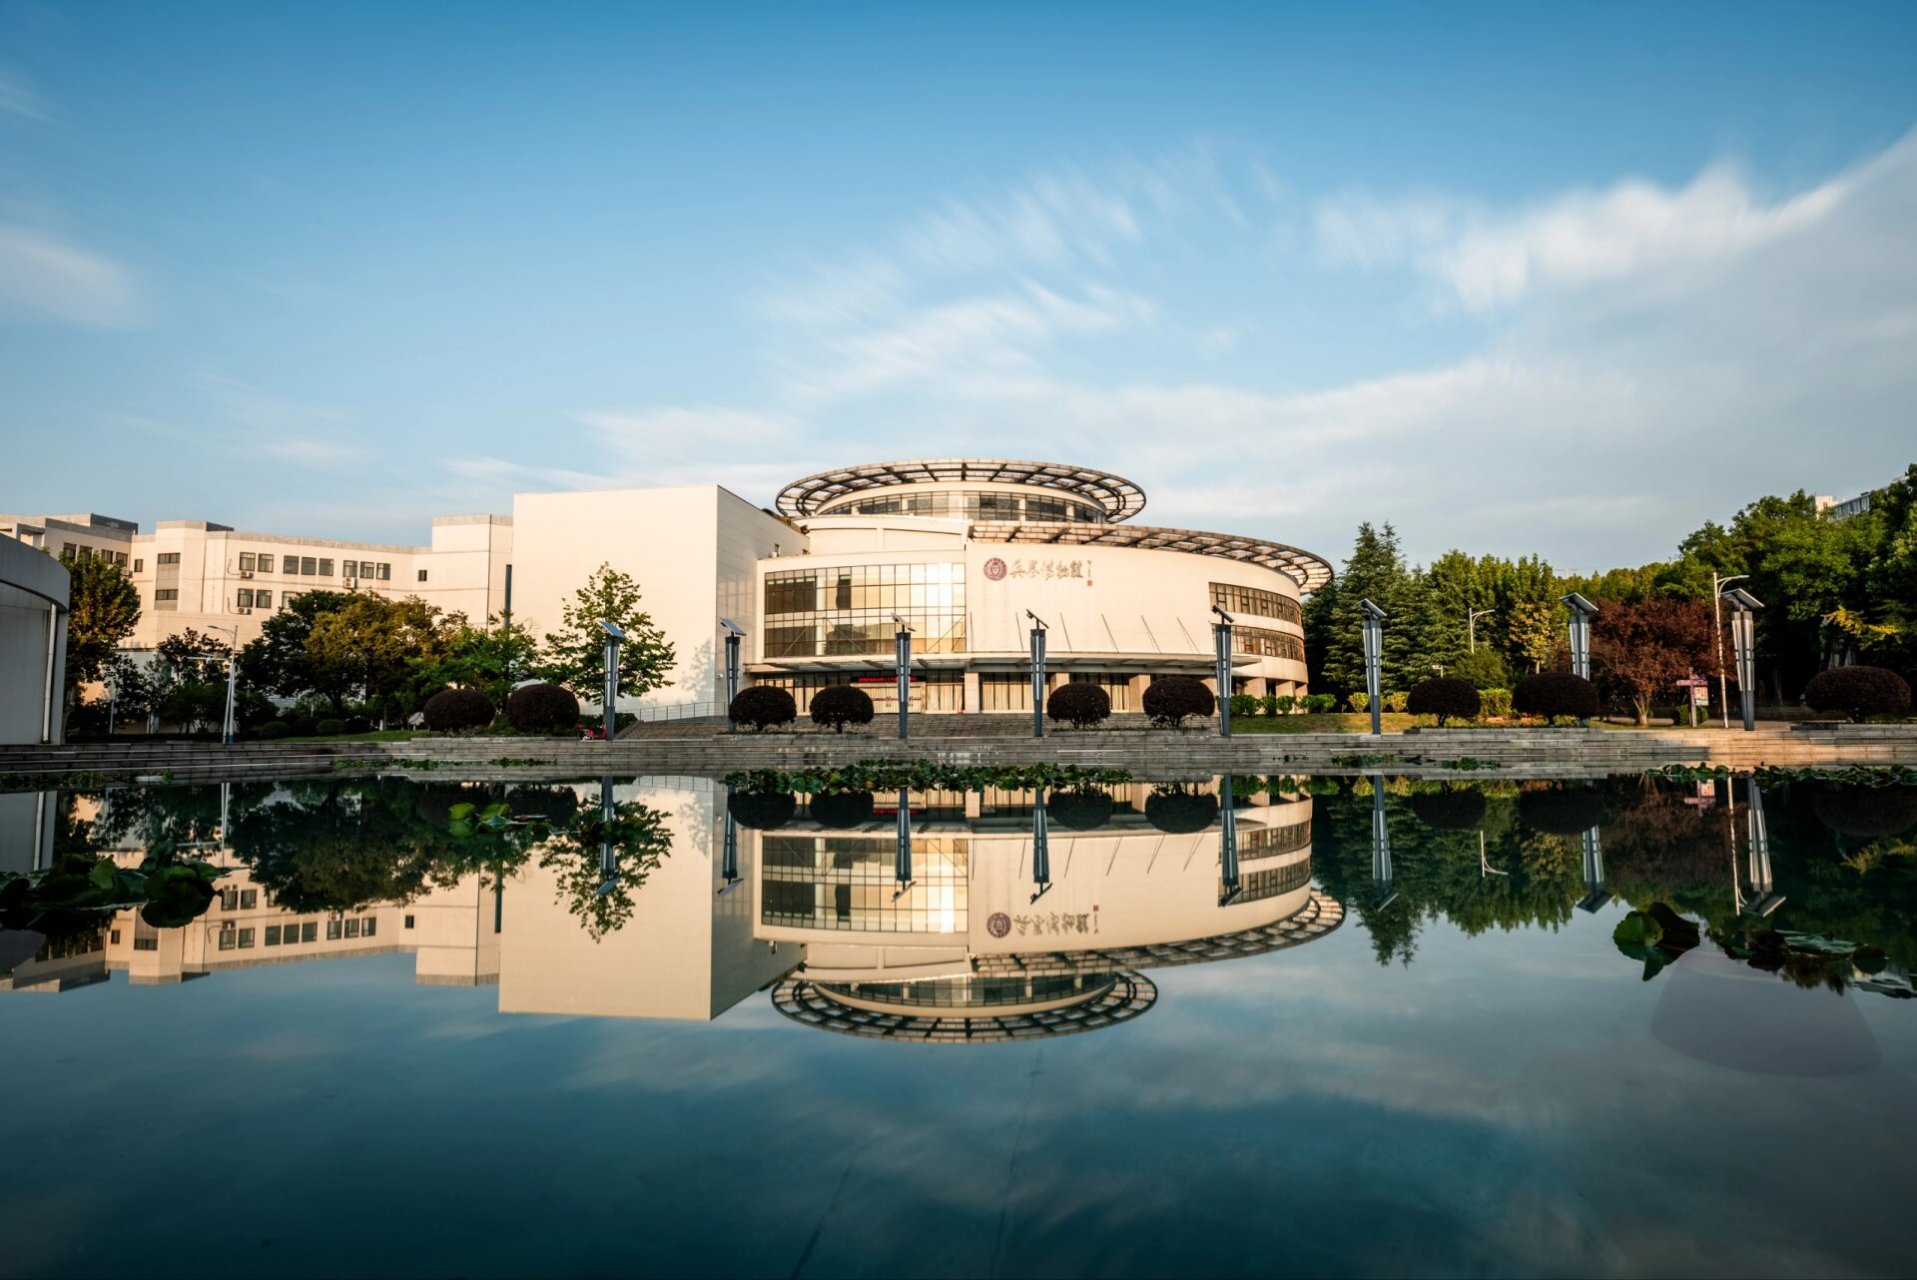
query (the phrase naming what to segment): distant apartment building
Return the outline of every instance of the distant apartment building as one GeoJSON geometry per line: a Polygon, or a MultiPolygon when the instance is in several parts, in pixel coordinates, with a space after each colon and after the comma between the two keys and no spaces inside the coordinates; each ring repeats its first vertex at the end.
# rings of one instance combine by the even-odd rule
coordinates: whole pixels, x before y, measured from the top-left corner
{"type": "Polygon", "coordinates": [[[87,514],[54,516],[0,515],[0,533],[67,559],[103,558],[127,567],[140,594],[141,619],[126,647],[151,650],[167,637],[190,629],[224,635],[236,631],[241,646],[260,635],[265,620],[296,595],[312,590],[361,591],[394,598],[416,596],[446,612],[462,612],[477,625],[504,609],[507,573],[512,554],[512,519],[488,515],[435,517],[427,546],[409,546],[242,531],[207,521],[167,520],[143,534],[134,522],[87,514]]]}

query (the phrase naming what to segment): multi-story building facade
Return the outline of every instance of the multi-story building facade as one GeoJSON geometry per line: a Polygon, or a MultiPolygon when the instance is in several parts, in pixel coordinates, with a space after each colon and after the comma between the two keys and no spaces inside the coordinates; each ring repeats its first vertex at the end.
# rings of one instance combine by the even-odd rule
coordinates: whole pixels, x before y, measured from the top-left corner
{"type": "Polygon", "coordinates": [[[141,619],[126,647],[151,650],[169,636],[191,629],[247,643],[259,635],[265,620],[294,596],[310,590],[362,591],[395,597],[416,596],[447,612],[460,612],[476,624],[504,610],[513,533],[510,518],[490,515],[436,517],[428,545],[410,546],[249,532],[206,521],[166,520],[144,534],[134,522],[88,514],[59,516],[0,516],[0,532],[63,559],[105,558],[126,567],[140,593],[141,619]]]}

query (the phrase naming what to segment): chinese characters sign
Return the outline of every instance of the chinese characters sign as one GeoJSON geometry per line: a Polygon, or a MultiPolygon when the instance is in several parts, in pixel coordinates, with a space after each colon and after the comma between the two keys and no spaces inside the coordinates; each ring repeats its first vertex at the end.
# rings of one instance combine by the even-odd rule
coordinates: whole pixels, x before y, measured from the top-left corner
{"type": "Polygon", "coordinates": [[[984,574],[988,580],[997,581],[1005,579],[1077,580],[1091,583],[1092,567],[1089,559],[1016,558],[1008,560],[993,556],[984,563],[984,574]]]}

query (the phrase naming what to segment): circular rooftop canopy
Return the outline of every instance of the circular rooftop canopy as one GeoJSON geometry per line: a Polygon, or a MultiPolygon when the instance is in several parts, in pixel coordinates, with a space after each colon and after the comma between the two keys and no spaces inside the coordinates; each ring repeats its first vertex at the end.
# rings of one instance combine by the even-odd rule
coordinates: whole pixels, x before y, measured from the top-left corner
{"type": "Polygon", "coordinates": [[[1025,544],[1058,544],[1174,550],[1253,563],[1292,576],[1302,591],[1316,591],[1333,579],[1332,565],[1317,555],[1289,545],[1247,536],[1146,526],[1124,525],[974,522],[970,536],[974,541],[1025,544]]]}
{"type": "Polygon", "coordinates": [[[898,486],[947,485],[970,483],[996,483],[1042,488],[1072,495],[1100,506],[1108,521],[1123,521],[1140,512],[1145,504],[1145,492],[1135,483],[1105,471],[1050,462],[997,459],[935,459],[872,463],[823,472],[790,483],[780,492],[776,505],[783,514],[795,517],[819,515],[824,506],[858,492],[898,486]]]}
{"type": "Polygon", "coordinates": [[[783,980],[772,992],[772,1002],[778,1011],[794,1021],[841,1034],[899,1042],[972,1044],[1045,1039],[1098,1030],[1128,1022],[1148,1011],[1157,1001],[1157,987],[1140,973],[1120,972],[1081,1002],[1039,1012],[995,1013],[987,1009],[901,1009],[893,1013],[859,1008],[836,1001],[827,987],[803,978],[783,980]]]}

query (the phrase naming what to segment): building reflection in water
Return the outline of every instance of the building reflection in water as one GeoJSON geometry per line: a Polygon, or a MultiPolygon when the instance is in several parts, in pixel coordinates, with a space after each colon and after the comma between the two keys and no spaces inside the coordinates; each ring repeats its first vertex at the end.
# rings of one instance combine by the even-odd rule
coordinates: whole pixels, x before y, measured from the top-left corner
{"type": "Polygon", "coordinates": [[[219,867],[214,900],[191,924],[156,929],[135,910],[116,910],[97,928],[54,940],[23,931],[0,934],[0,990],[60,992],[103,981],[116,971],[137,986],[173,985],[242,969],[405,953],[421,986],[496,986],[500,1012],[708,1020],[775,983],[777,1007],[804,1023],[885,1038],[974,1041],[1116,1026],[1150,1008],[1157,990],[1141,970],[1281,949],[1326,933],[1343,919],[1337,903],[1311,889],[1311,803],[1296,794],[1264,796],[1231,780],[1055,793],[1004,791],[823,794],[801,808],[788,797],[742,796],[707,778],[513,789],[386,781],[255,787],[229,818],[227,789],[174,790],[162,821],[116,826],[93,797],[46,795],[32,824],[23,872],[47,863],[49,804],[75,832],[107,833],[95,851],[130,869],[159,841],[219,867]],[[404,892],[374,896],[410,856],[426,859],[404,892]],[[564,825],[545,827],[514,825],[541,811],[564,825]]]}
{"type": "Polygon", "coordinates": [[[852,1035],[929,1042],[976,1042],[1053,1036],[1117,1025],[1148,1011],[1158,994],[1144,969],[1276,951],[1324,935],[1343,919],[1340,906],[1311,886],[1311,804],[1295,795],[1256,797],[1227,778],[1200,784],[1128,784],[1097,792],[920,792],[898,795],[894,812],[845,830],[797,820],[746,834],[759,848],[760,879],[759,935],[803,950],[801,962],[772,997],[782,1013],[808,1025],[852,1035]]]}

